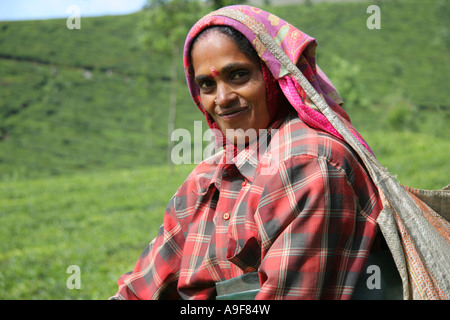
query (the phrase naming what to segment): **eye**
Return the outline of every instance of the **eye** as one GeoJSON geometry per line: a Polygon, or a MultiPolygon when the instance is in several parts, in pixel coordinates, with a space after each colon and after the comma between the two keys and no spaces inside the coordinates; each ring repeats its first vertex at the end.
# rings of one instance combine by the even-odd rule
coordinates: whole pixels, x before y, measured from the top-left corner
{"type": "Polygon", "coordinates": [[[205,80],[198,83],[199,88],[204,92],[212,89],[214,86],[215,85],[214,81],[209,80],[205,80]]]}
{"type": "Polygon", "coordinates": [[[241,70],[234,72],[232,75],[232,80],[236,80],[243,81],[247,79],[249,75],[249,72],[245,70],[241,70]]]}

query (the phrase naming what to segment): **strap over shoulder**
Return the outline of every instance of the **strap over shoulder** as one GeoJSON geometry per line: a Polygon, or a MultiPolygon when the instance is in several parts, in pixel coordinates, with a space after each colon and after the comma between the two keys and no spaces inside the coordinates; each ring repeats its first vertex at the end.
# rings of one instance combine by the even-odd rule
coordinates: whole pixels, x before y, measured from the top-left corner
{"type": "Polygon", "coordinates": [[[360,156],[379,192],[383,203],[383,209],[379,216],[377,221],[390,249],[403,283],[403,299],[450,299],[450,224],[448,220],[448,208],[450,208],[450,190],[444,189],[437,191],[424,191],[403,187],[381,164],[358,138],[345,121],[332,110],[325,99],[311,84],[295,64],[290,59],[270,34],[248,15],[238,10],[230,10],[224,9],[214,14],[229,17],[247,25],[254,33],[258,40],[282,65],[288,75],[297,81],[317,108],[326,118],[333,127],[354,150],[360,156]]]}

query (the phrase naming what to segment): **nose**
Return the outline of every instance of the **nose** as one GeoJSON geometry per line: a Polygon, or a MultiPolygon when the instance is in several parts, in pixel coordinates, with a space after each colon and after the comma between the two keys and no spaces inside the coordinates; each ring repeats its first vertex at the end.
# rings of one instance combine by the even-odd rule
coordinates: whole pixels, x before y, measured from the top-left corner
{"type": "Polygon", "coordinates": [[[229,107],[232,103],[237,97],[237,95],[229,85],[225,83],[218,83],[217,85],[216,94],[217,92],[216,101],[216,105],[220,106],[221,107],[229,107]]]}

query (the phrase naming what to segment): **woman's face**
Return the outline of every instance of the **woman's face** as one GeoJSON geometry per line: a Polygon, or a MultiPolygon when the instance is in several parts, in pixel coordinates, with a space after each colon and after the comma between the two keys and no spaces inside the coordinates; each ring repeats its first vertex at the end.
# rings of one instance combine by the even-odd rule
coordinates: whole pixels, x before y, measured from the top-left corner
{"type": "Polygon", "coordinates": [[[260,65],[252,60],[244,54],[230,37],[217,31],[211,31],[210,33],[198,39],[192,50],[192,60],[195,76],[195,80],[200,90],[200,95],[202,104],[229,140],[238,143],[245,139],[247,143],[249,139],[245,132],[249,129],[255,129],[257,135],[260,129],[265,129],[269,126],[270,117],[266,100],[266,89],[260,65]]]}

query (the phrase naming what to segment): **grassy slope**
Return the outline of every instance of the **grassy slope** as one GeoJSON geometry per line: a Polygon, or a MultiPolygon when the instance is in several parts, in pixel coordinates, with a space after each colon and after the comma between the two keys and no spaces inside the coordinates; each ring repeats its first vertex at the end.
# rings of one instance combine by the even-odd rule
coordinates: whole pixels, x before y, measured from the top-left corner
{"type": "Polygon", "coordinates": [[[122,170],[109,173],[94,173],[65,177],[57,177],[0,184],[0,233],[2,240],[0,244],[0,299],[104,299],[116,292],[118,275],[133,269],[135,260],[155,234],[162,222],[164,210],[171,196],[192,168],[180,166],[175,168],[174,174],[169,174],[167,168],[156,167],[143,170],[122,170]],[[66,271],[70,265],[79,265],[81,272],[82,290],[67,290],[66,281],[69,276],[66,271]],[[165,176],[165,183],[161,183],[160,176],[165,176]]]}
{"type": "MultiPolygon", "coordinates": [[[[139,49],[137,37],[139,14],[129,16],[90,18],[82,19],[81,30],[67,30],[64,20],[59,20],[0,23],[0,81],[2,88],[0,92],[0,130],[4,137],[0,144],[0,177],[40,177],[50,174],[63,174],[115,168],[126,168],[166,163],[167,128],[168,83],[167,79],[168,61],[163,56],[139,49]]],[[[180,125],[184,127],[194,119],[200,118],[200,114],[189,112],[180,125]]],[[[180,110],[192,110],[192,102],[185,98],[180,100],[180,110]]],[[[184,83],[179,89],[187,95],[184,83]]]]}
{"type": "MultiPolygon", "coordinates": [[[[163,58],[139,52],[135,46],[136,14],[131,16],[82,19],[82,30],[66,30],[64,20],[33,22],[0,23],[0,74],[0,130],[8,135],[0,144],[0,246],[0,299],[103,299],[115,292],[118,275],[131,269],[138,255],[155,234],[162,221],[162,214],[170,197],[192,167],[177,167],[172,175],[161,163],[165,162],[167,82],[163,80],[167,64],[163,58]],[[68,290],[66,268],[73,264],[81,266],[82,290],[68,290]],[[90,80],[85,77],[86,69],[92,73],[90,80]]],[[[355,123],[385,165],[405,184],[417,187],[438,188],[448,183],[449,149],[447,78],[449,63],[448,38],[442,17],[448,10],[443,1],[431,1],[424,8],[422,1],[382,1],[382,30],[370,31],[365,28],[367,4],[325,4],[312,7],[278,8],[271,10],[317,38],[319,43],[319,63],[343,94],[355,123]],[[368,101],[360,101],[351,95],[353,91],[361,92],[368,101]],[[348,68],[348,61],[359,67],[359,71],[348,68]]],[[[180,80],[180,108],[177,126],[190,129],[193,121],[199,118],[180,80]]]]}
{"type": "MultiPolygon", "coordinates": [[[[81,30],[67,30],[65,20],[18,22],[0,22],[0,179],[43,177],[50,174],[66,174],[164,164],[166,160],[168,104],[168,58],[159,54],[139,49],[138,38],[140,13],[127,16],[82,19],[81,30]]],[[[378,1],[382,11],[381,30],[369,30],[366,26],[368,3],[324,4],[311,6],[275,7],[270,10],[318,39],[318,63],[335,84],[344,97],[348,109],[354,122],[384,162],[384,140],[371,139],[372,133],[382,130],[388,140],[393,130],[416,132],[430,135],[430,139],[446,148],[445,139],[449,137],[450,105],[447,95],[450,61],[448,27],[446,23],[449,9],[444,0],[378,1]]],[[[193,130],[193,120],[204,120],[189,98],[180,64],[179,105],[177,115],[177,127],[193,130]]],[[[445,183],[440,179],[429,184],[437,187],[445,183]]],[[[416,184],[414,178],[405,182],[416,184]]],[[[403,178],[401,170],[397,174],[403,178]]]]}
{"type": "Polygon", "coordinates": [[[275,7],[270,9],[307,33],[314,36],[319,44],[317,49],[318,63],[341,93],[346,103],[345,105],[356,127],[364,136],[381,162],[406,185],[421,188],[440,188],[450,183],[450,178],[447,173],[450,162],[448,155],[450,148],[450,109],[448,74],[450,74],[450,40],[448,28],[449,5],[443,1],[378,1],[381,11],[381,30],[369,30],[366,26],[366,21],[369,15],[365,12],[369,3],[323,4],[305,8],[297,11],[290,7],[275,7]]]}

